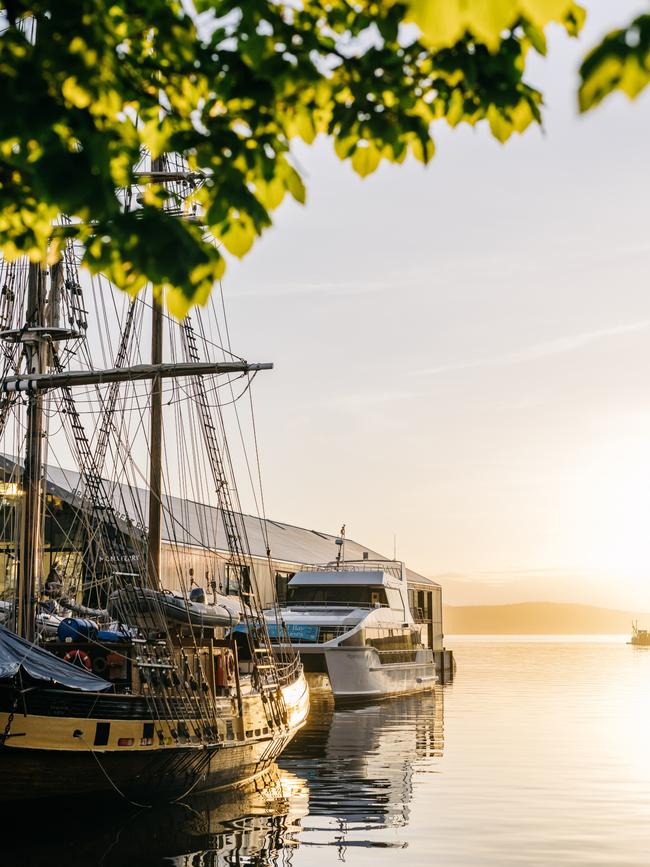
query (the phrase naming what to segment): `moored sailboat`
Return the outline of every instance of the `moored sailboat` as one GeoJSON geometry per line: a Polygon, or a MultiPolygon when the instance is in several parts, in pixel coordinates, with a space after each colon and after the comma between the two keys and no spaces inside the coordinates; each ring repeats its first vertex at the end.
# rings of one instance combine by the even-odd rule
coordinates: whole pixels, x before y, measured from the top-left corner
{"type": "MultiPolygon", "coordinates": [[[[1,262],[0,333],[3,354],[0,381],[1,493],[4,625],[0,627],[0,800],[109,792],[144,801],[229,785],[265,771],[304,722],[308,711],[308,693],[299,658],[289,646],[275,653],[258,602],[255,573],[236,500],[238,496],[216,377],[225,377],[229,403],[236,403],[232,377],[243,377],[247,390],[252,374],[271,365],[253,364],[216,347],[200,314],[179,324],[166,316],[157,298],[125,301],[106,282],[90,288],[101,323],[93,333],[77,269],[74,242],[67,241],[59,258],[48,268],[24,261],[1,262]],[[224,527],[230,555],[222,560],[188,526],[185,515],[165,510],[165,489],[175,487],[191,499],[212,499],[224,527]],[[63,456],[76,465],[79,483],[72,503],[63,503],[47,477],[48,463],[63,456]],[[249,662],[240,670],[237,647],[228,630],[239,619],[248,625],[249,662]],[[237,598],[226,600],[219,591],[220,569],[238,572],[237,598]],[[162,522],[174,528],[166,567],[161,552],[162,522]],[[165,568],[174,570],[181,594],[165,593],[165,568]],[[144,358],[140,333],[150,330],[151,353],[144,358]],[[120,321],[119,340],[111,347],[109,324],[120,321]],[[136,482],[146,478],[149,502],[143,504],[136,482]],[[199,561],[207,566],[200,578],[188,564],[199,561]],[[96,356],[104,353],[105,365],[97,369],[96,356]],[[171,359],[164,358],[165,335],[171,359]]],[[[177,190],[186,182],[182,164],[162,157],[155,166],[177,190]]]]}

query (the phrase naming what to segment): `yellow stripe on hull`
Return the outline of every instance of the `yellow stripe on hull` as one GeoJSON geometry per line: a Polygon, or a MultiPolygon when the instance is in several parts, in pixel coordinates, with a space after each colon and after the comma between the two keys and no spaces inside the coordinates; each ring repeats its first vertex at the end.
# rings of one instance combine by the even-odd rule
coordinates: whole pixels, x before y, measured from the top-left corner
{"type": "MultiPolygon", "coordinates": [[[[172,730],[179,721],[150,719],[124,720],[101,717],[75,717],[23,714],[17,710],[9,726],[9,714],[0,712],[0,732],[8,731],[5,748],[25,750],[50,750],[70,752],[88,751],[103,752],[115,750],[120,752],[164,750],[181,746],[185,748],[205,748],[205,740],[193,733],[193,726],[199,727],[201,721],[189,719],[184,720],[190,737],[175,738],[172,730]],[[97,727],[104,727],[103,743],[96,743],[101,728],[97,727]],[[153,723],[153,736],[150,730],[153,723]]],[[[268,739],[284,732],[296,730],[305,722],[309,707],[308,686],[303,676],[281,690],[288,717],[286,726],[269,723],[266,707],[258,692],[242,697],[243,718],[233,712],[233,703],[224,701],[218,709],[222,713],[209,723],[218,733],[213,745],[268,739]]]]}

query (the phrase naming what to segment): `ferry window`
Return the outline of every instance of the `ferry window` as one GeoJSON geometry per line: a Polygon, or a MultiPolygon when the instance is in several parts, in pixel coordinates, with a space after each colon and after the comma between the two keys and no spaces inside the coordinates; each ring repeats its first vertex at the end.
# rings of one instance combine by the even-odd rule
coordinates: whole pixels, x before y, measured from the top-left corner
{"type": "Polygon", "coordinates": [[[275,571],[275,580],[276,596],[279,603],[281,604],[286,603],[288,591],[288,583],[295,573],[294,572],[280,571],[275,571]]]}
{"type": "Polygon", "coordinates": [[[288,587],[287,602],[294,604],[317,604],[374,606],[376,600],[380,605],[387,606],[386,590],[381,587],[355,586],[330,586],[302,585],[295,587],[288,587]]]}

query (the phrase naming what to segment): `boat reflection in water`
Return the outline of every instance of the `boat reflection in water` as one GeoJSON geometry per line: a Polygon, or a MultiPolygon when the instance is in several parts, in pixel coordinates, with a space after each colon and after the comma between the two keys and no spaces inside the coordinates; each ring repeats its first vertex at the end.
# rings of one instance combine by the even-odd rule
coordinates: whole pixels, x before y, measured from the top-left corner
{"type": "Polygon", "coordinates": [[[116,802],[89,801],[85,807],[77,802],[53,809],[48,802],[47,810],[39,811],[38,836],[17,834],[13,843],[6,838],[2,846],[3,864],[18,867],[52,867],[54,850],[65,851],[65,867],[88,867],[95,864],[110,867],[183,867],[190,864],[208,867],[244,863],[254,864],[258,867],[277,863],[279,853],[295,848],[301,820],[306,813],[307,795],[305,782],[274,766],[271,770],[242,787],[219,793],[205,793],[187,798],[184,802],[151,808],[116,807],[116,802]]]}
{"type": "Polygon", "coordinates": [[[343,849],[350,846],[402,846],[377,831],[407,826],[413,791],[414,772],[427,769],[443,752],[443,689],[438,685],[432,692],[353,709],[335,710],[331,699],[313,697],[309,721],[280,759],[280,766],[297,777],[307,779],[309,796],[308,815],[304,821],[300,838],[301,847],[329,845],[343,849]]]}
{"type": "MultiPolygon", "coordinates": [[[[184,802],[149,809],[89,799],[85,804],[60,798],[60,807],[38,808],[38,835],[16,834],[13,840],[7,835],[2,845],[3,864],[19,867],[52,867],[54,840],[58,851],[65,851],[65,867],[80,867],[98,863],[106,867],[220,867],[233,864],[276,865],[290,862],[296,867],[310,864],[314,854],[312,847],[335,846],[340,857],[348,847],[402,847],[393,831],[408,825],[414,773],[428,769],[442,750],[442,687],[435,687],[436,691],[359,708],[335,710],[331,698],[314,699],[309,721],[273,768],[243,788],[186,798],[184,802]]],[[[24,816],[16,826],[7,815],[4,827],[23,827],[24,816]]]]}

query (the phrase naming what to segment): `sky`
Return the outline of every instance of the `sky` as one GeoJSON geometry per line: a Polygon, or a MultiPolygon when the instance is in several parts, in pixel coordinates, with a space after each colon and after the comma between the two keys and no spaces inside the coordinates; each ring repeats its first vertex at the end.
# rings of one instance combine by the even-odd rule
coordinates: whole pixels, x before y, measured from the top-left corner
{"type": "Polygon", "coordinates": [[[633,103],[618,95],[585,118],[575,109],[579,58],[607,31],[648,7],[644,2],[593,0],[583,37],[572,41],[556,27],[551,32],[548,57],[531,62],[528,78],[545,92],[544,131],[533,129],[502,146],[481,129],[437,127],[437,156],[427,169],[414,161],[398,167],[385,166],[364,181],[336,159],[326,140],[296,151],[308,188],[308,205],[282,204],[274,226],[241,263],[230,264],[224,282],[233,346],[251,360],[274,361],[275,371],[257,377],[254,390],[268,516],[332,533],[345,522],[349,536],[390,556],[393,550],[414,569],[443,583],[446,602],[459,603],[552,599],[650,609],[650,294],[648,290],[650,92],[633,103]]]}

